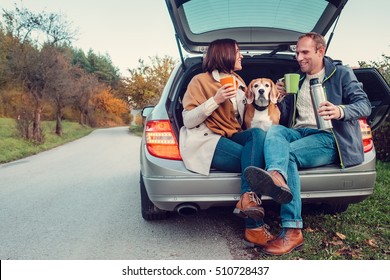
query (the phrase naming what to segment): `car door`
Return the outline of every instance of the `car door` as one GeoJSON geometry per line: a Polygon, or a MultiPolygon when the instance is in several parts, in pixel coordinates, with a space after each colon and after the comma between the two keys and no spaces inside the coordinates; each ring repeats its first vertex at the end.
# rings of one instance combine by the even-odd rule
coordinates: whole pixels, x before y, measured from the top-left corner
{"type": "Polygon", "coordinates": [[[368,96],[372,106],[372,110],[371,114],[367,119],[368,124],[370,125],[372,130],[377,129],[385,120],[390,111],[390,89],[389,85],[383,77],[376,68],[359,68],[353,70],[358,80],[363,83],[363,88],[368,96]]]}

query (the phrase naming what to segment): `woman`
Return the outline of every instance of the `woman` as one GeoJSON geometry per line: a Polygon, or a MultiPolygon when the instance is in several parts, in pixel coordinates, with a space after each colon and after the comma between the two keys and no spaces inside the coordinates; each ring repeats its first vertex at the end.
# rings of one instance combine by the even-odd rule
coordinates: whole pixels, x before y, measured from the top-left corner
{"type": "MultiPolygon", "coordinates": [[[[203,68],[204,72],[193,77],[189,84],[183,99],[183,119],[184,125],[180,131],[180,150],[186,169],[208,176],[211,168],[229,172],[240,172],[244,174],[244,169],[249,166],[264,167],[263,147],[265,136],[265,132],[257,127],[246,130],[242,130],[246,85],[242,78],[233,71],[242,70],[241,61],[243,57],[235,40],[229,39],[220,39],[211,42],[203,62],[203,68]],[[227,76],[234,76],[236,84],[221,85],[220,79],[227,76]]],[[[261,206],[261,201],[253,191],[242,174],[241,196],[234,210],[235,214],[245,219],[245,238],[249,243],[262,246],[273,238],[263,220],[264,210],[261,206]]]]}

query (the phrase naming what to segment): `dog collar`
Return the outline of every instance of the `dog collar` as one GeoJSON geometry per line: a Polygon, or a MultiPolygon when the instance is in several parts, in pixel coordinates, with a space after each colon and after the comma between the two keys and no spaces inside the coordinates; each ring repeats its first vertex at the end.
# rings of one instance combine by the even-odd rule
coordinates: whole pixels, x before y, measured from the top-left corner
{"type": "Polygon", "coordinates": [[[263,111],[267,109],[269,107],[267,106],[258,106],[257,104],[253,103],[254,108],[259,111],[263,111]]]}

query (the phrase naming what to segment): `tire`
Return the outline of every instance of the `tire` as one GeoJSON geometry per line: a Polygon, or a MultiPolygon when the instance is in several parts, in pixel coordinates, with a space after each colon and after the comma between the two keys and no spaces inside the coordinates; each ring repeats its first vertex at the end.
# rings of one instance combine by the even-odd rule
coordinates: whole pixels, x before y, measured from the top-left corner
{"type": "Polygon", "coordinates": [[[159,220],[164,220],[168,218],[169,218],[169,212],[167,211],[161,210],[156,207],[151,200],[150,200],[145,187],[142,175],[140,172],[140,183],[141,205],[141,212],[143,219],[150,221],[159,220]]]}

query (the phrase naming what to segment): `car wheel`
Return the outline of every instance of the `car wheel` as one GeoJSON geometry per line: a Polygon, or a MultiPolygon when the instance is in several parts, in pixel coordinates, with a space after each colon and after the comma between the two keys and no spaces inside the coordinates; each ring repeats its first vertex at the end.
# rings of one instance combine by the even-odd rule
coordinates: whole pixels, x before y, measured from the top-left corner
{"type": "Polygon", "coordinates": [[[322,207],[325,213],[330,214],[335,214],[345,212],[348,208],[349,204],[340,203],[337,203],[333,204],[324,204],[322,207]]]}
{"type": "Polygon", "coordinates": [[[168,218],[169,216],[169,212],[157,208],[149,198],[149,197],[146,190],[141,172],[140,174],[140,183],[141,203],[141,209],[142,217],[146,220],[152,221],[153,220],[163,220],[168,218]]]}

